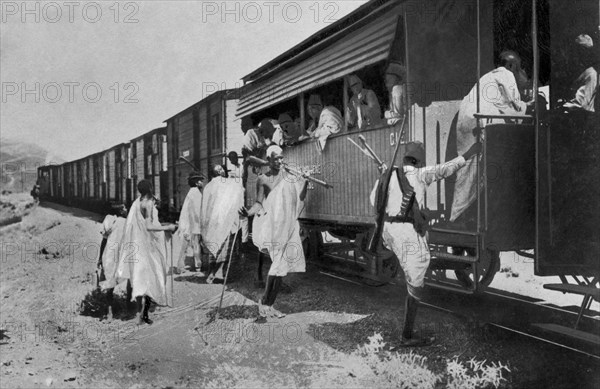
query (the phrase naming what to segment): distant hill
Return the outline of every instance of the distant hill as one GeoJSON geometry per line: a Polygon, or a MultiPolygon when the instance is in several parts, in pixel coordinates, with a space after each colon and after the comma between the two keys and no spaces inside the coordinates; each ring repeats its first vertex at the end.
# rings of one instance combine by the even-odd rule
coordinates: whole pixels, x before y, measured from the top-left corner
{"type": "Polygon", "coordinates": [[[5,138],[0,138],[0,164],[2,168],[0,174],[0,190],[7,190],[13,192],[29,192],[37,180],[37,168],[50,163],[59,164],[63,163],[64,159],[53,155],[43,148],[33,143],[26,142],[5,138]]]}

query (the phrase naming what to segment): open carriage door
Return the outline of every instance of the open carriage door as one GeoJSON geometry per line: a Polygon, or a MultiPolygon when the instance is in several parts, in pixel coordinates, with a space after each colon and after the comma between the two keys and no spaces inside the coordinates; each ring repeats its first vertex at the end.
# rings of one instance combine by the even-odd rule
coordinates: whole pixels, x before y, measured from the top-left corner
{"type": "MultiPolygon", "coordinates": [[[[600,114],[582,110],[567,112],[555,109],[546,118],[541,118],[537,136],[537,177],[538,187],[536,199],[537,215],[536,262],[535,271],[537,275],[598,275],[600,271],[600,175],[597,170],[600,165],[600,114]]],[[[558,107],[560,99],[568,101],[574,98],[573,83],[595,59],[597,67],[599,38],[598,33],[600,5],[598,0],[585,0],[574,2],[559,0],[549,0],[551,44],[551,64],[550,99],[552,107],[558,107]],[[575,43],[575,39],[580,33],[593,37],[595,54],[590,52],[591,57],[586,65],[581,49],[575,43]]]]}

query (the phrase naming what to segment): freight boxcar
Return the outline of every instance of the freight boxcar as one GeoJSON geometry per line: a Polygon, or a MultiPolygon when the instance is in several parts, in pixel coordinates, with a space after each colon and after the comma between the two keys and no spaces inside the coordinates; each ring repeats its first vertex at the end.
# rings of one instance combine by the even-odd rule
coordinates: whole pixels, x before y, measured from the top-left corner
{"type": "Polygon", "coordinates": [[[168,152],[169,190],[169,201],[171,209],[176,212],[180,209],[188,191],[187,176],[194,168],[207,176],[210,166],[217,164],[225,165],[230,171],[237,168],[227,163],[226,154],[230,151],[236,151],[241,157],[241,145],[244,134],[242,131],[240,121],[236,120],[237,98],[236,90],[225,90],[214,93],[166,120],[167,126],[168,152]]]}
{"type": "Polygon", "coordinates": [[[168,195],[167,192],[167,169],[166,160],[167,146],[166,127],[161,127],[150,131],[130,141],[129,151],[123,153],[128,156],[130,162],[128,167],[121,165],[121,172],[127,171],[127,176],[124,181],[128,186],[125,192],[125,201],[129,206],[138,195],[137,188],[137,183],[142,180],[146,179],[152,182],[156,196],[160,198],[162,204],[161,208],[166,207],[168,195]],[[127,191],[130,193],[128,198],[127,191]]]}

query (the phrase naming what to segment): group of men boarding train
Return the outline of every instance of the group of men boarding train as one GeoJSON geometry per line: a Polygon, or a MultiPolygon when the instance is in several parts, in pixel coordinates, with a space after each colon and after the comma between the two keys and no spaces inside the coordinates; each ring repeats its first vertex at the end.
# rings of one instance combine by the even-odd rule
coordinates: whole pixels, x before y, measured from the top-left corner
{"type": "MultiPolygon", "coordinates": [[[[178,225],[159,223],[152,185],[145,179],[138,184],[139,196],[133,204],[126,218],[111,216],[104,221],[104,237],[110,244],[103,244],[101,262],[106,279],[101,285],[110,291],[119,282],[127,280],[131,287],[128,297],[139,302],[139,323],[152,323],[147,314],[150,301],[166,306],[169,300],[167,284],[168,261],[176,259],[178,268],[182,267],[188,245],[192,248],[196,269],[200,271],[202,264],[201,250],[210,252],[207,282],[223,277],[223,266],[234,249],[237,236],[245,243],[248,239],[248,218],[252,219],[252,242],[258,248],[260,265],[266,256],[270,257],[271,263],[263,295],[258,302],[260,319],[285,316],[273,307],[284,277],[289,273],[305,271],[305,261],[298,217],[302,211],[307,193],[307,177],[291,178],[285,174],[282,148],[312,138],[322,152],[325,148],[327,137],[340,131],[346,126],[339,110],[331,106],[324,106],[319,95],[310,95],[307,108],[311,121],[307,131],[301,131],[299,122],[286,113],[279,116],[277,130],[272,119],[263,119],[256,128],[247,131],[242,152],[243,166],[239,165],[237,153],[231,152],[228,156],[231,162],[243,171],[241,181],[234,171],[229,174],[220,166],[212,168],[210,181],[204,188],[202,175],[194,171],[189,177],[190,189],[182,208],[178,225]],[[256,202],[248,209],[243,206],[248,166],[266,166],[258,176],[256,187],[256,202]]],[[[474,116],[476,112],[491,115],[523,115],[533,103],[522,100],[524,73],[519,55],[511,50],[500,54],[497,68],[484,75],[463,100],[460,105],[457,128],[457,158],[438,165],[426,166],[424,146],[418,142],[408,143],[400,166],[389,166],[393,173],[380,176],[389,178],[388,186],[376,182],[370,197],[371,203],[379,209],[385,209],[382,237],[383,244],[395,254],[405,274],[407,289],[402,336],[397,346],[421,346],[430,344],[432,340],[414,337],[413,330],[418,306],[423,294],[424,280],[431,259],[427,239],[427,217],[424,201],[428,186],[438,180],[457,174],[451,220],[456,220],[476,199],[476,161],[481,151],[479,124],[474,116]],[[378,188],[388,188],[388,193],[379,193],[378,188]]],[[[382,117],[376,95],[354,74],[347,78],[353,94],[346,108],[347,124],[361,129],[384,122],[394,125],[406,115],[406,90],[404,65],[391,62],[386,71],[386,84],[390,97],[390,105],[382,117]]],[[[598,82],[597,64],[589,63],[574,85],[573,95],[564,101],[564,108],[594,111],[598,82]]],[[[584,50],[594,47],[590,36],[582,35],[576,38],[576,44],[584,50]]],[[[379,168],[383,172],[389,168],[384,165],[379,168]]]]}

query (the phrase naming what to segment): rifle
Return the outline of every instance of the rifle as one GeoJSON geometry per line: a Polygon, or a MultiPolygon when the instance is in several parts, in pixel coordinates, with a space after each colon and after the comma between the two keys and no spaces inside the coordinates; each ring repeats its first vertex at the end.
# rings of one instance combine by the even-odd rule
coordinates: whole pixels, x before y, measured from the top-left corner
{"type": "Polygon", "coordinates": [[[389,184],[394,169],[393,167],[398,155],[400,148],[400,141],[403,137],[405,129],[406,116],[405,114],[401,126],[401,134],[397,141],[395,152],[388,168],[383,164],[379,164],[382,169],[382,173],[380,177],[376,194],[375,205],[377,213],[376,220],[375,230],[369,243],[368,250],[372,253],[376,252],[381,239],[388,200],[389,184]]]}
{"type": "MultiPolygon", "coordinates": [[[[288,164],[282,161],[282,166],[285,171],[297,177],[301,177],[311,182],[322,186],[328,189],[334,188],[333,186],[324,181],[305,174],[293,168],[288,164]]],[[[261,159],[257,157],[250,157],[254,163],[260,165],[265,166],[269,164],[268,161],[261,159]]]]}

